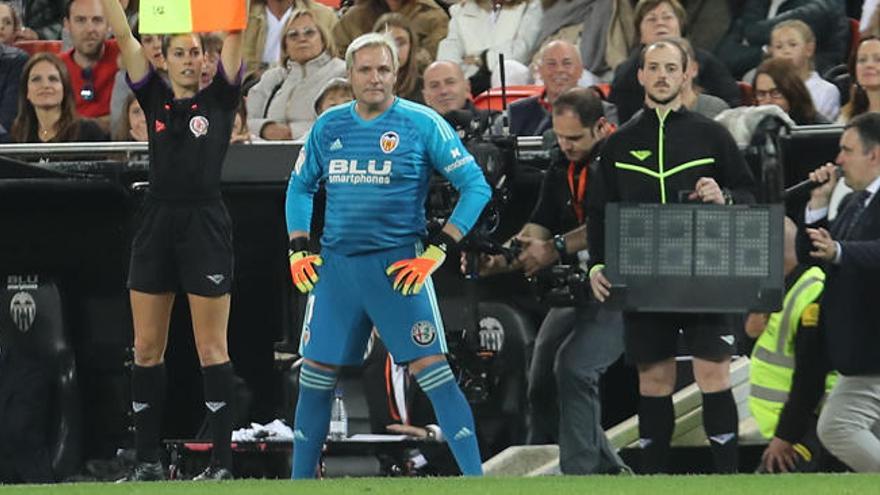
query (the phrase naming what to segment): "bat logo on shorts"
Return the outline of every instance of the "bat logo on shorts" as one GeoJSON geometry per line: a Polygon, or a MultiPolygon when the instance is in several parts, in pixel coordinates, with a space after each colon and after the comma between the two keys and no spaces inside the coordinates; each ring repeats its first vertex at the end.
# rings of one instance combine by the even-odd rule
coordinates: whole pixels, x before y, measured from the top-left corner
{"type": "Polygon", "coordinates": [[[208,119],[203,116],[195,116],[191,118],[189,123],[189,127],[191,131],[196,138],[206,135],[208,131],[209,125],[208,119]]]}
{"type": "Polygon", "coordinates": [[[436,340],[436,330],[433,324],[428,321],[418,321],[412,326],[411,331],[412,340],[418,345],[424,347],[430,346],[436,340]]]}
{"type": "Polygon", "coordinates": [[[380,141],[380,147],[384,153],[388,154],[394,151],[398,147],[399,141],[399,136],[396,132],[392,131],[387,131],[381,136],[380,141]]]}

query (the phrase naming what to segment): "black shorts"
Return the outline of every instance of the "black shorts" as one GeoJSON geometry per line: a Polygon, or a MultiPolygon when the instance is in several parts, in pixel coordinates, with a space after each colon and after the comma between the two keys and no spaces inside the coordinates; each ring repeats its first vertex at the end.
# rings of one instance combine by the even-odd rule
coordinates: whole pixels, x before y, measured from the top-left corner
{"type": "Polygon", "coordinates": [[[626,312],[624,316],[624,338],[627,361],[633,364],[650,364],[677,356],[679,329],[684,339],[687,349],[693,356],[708,360],[718,361],[731,356],[736,351],[736,339],[735,334],[726,315],[718,314],[660,313],[644,313],[626,312]]]}
{"type": "Polygon", "coordinates": [[[231,218],[221,200],[192,203],[166,202],[148,198],[143,205],[140,216],[140,225],[133,239],[128,284],[129,289],[147,293],[184,292],[208,297],[219,296],[230,292],[233,278],[233,251],[231,218]]]}

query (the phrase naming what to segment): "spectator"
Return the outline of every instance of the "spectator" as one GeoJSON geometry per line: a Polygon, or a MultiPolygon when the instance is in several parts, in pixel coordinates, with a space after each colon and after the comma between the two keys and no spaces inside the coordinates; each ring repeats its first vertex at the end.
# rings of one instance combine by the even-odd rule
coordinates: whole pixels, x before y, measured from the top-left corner
{"type": "MultiPolygon", "coordinates": [[[[711,119],[723,111],[730,108],[724,100],[717,97],[703,93],[702,88],[695,84],[699,71],[699,64],[696,59],[696,55],[692,45],[686,38],[668,38],[678,43],[684,48],[688,56],[686,73],[687,77],[681,89],[682,104],[688,109],[694,112],[705,116],[711,119]]],[[[637,115],[644,110],[640,110],[635,114],[637,115]]]]}
{"type": "Polygon", "coordinates": [[[425,103],[451,122],[454,128],[477,134],[483,134],[496,128],[497,112],[475,108],[470,98],[470,83],[464,76],[462,69],[457,63],[449,61],[437,61],[428,66],[423,75],[424,86],[422,90],[425,103]],[[450,112],[459,111],[455,118],[450,117],[450,112]],[[477,124],[476,133],[470,126],[477,124]]]}
{"type": "Polygon", "coordinates": [[[399,67],[394,90],[395,94],[403,98],[421,103],[423,102],[421,91],[422,84],[421,80],[424,67],[429,63],[430,57],[420,49],[419,41],[414,35],[410,20],[398,13],[386,13],[379,18],[373,27],[374,32],[388,33],[395,42],[397,49],[399,67]]]}
{"type": "Polygon", "coordinates": [[[552,127],[551,111],[553,102],[560,94],[577,85],[583,71],[583,65],[575,47],[571,43],[561,40],[556,40],[545,46],[541,55],[538,71],[544,84],[544,90],[540,95],[522,99],[512,103],[509,107],[510,125],[510,132],[517,136],[539,136],[552,127]]]}
{"type": "Polygon", "coordinates": [[[202,34],[202,39],[204,59],[200,80],[200,89],[204,89],[213,81],[218,69],[218,64],[223,43],[223,39],[218,35],[213,33],[202,34]]]}
{"type": "Polygon", "coordinates": [[[102,130],[92,120],[79,118],[76,111],[70,80],[64,63],[54,54],[44,52],[36,54],[28,61],[23,70],[19,93],[18,113],[12,126],[11,137],[13,142],[24,143],[94,141],[104,141],[106,137],[102,130]]]}
{"type": "Polygon", "coordinates": [[[330,108],[353,100],[354,98],[350,82],[346,78],[338,77],[330,80],[321,91],[315,101],[315,111],[317,115],[321,115],[325,111],[330,108]]]}
{"type": "Polygon", "coordinates": [[[861,39],[854,58],[849,61],[849,72],[853,81],[851,85],[849,102],[843,107],[839,119],[841,123],[846,123],[855,117],[867,112],[880,112],[880,39],[871,36],[861,39]]]}
{"type": "Polygon", "coordinates": [[[437,59],[453,61],[462,65],[465,74],[475,88],[474,94],[478,94],[491,87],[490,76],[497,69],[499,53],[504,54],[506,62],[517,62],[525,66],[529,63],[536,44],[542,14],[540,0],[513,0],[501,3],[501,9],[495,9],[491,0],[464,0],[451,6],[448,35],[439,44],[437,59]]]}
{"type": "Polygon", "coordinates": [[[805,22],[817,36],[815,61],[817,70],[821,73],[845,61],[850,30],[842,1],[837,0],[746,0],[739,16],[735,17],[727,33],[716,48],[717,55],[726,65],[735,77],[742,77],[745,73],[759,64],[764,53],[764,47],[770,43],[771,31],[775,25],[787,20],[799,19],[805,22]]]}
{"type": "MultiPolygon", "coordinates": [[[[638,64],[642,48],[666,37],[683,37],[687,26],[686,12],[678,0],[640,0],[635,9],[635,25],[639,35],[640,45],[625,62],[621,63],[615,71],[609,100],[617,105],[620,122],[625,123],[639,109],[644,105],[645,93],[637,78],[638,64]]],[[[700,68],[696,83],[706,93],[723,99],[729,106],[734,107],[739,104],[739,89],[735,81],[721,62],[707,51],[697,48],[695,54],[700,68]]]]}
{"type": "Polygon", "coordinates": [[[714,0],[682,0],[681,4],[686,10],[689,28],[686,38],[697,48],[712,52],[730,27],[732,10],[731,2],[714,0]]]}
{"type": "Polygon", "coordinates": [[[247,125],[246,108],[244,99],[242,99],[236,109],[233,124],[232,131],[230,139],[230,143],[252,143],[253,138],[247,125]]]}
{"type": "MultiPolygon", "coordinates": [[[[120,68],[115,75],[111,99],[110,127],[114,130],[113,135],[119,135],[119,128],[127,129],[126,124],[121,123],[126,113],[128,97],[134,95],[125,79],[125,70],[120,68]]],[[[161,74],[166,78],[164,56],[162,52],[162,35],[145,33],[139,36],[143,49],[144,55],[150,63],[161,74]]],[[[132,28],[132,32],[137,33],[139,24],[135,24],[132,28]]]]}
{"type": "Polygon", "coordinates": [[[333,30],[333,35],[338,53],[344,53],[351,41],[362,34],[375,31],[374,27],[379,17],[388,12],[398,13],[409,20],[418,46],[422,47],[428,52],[429,60],[436,59],[439,42],[447,36],[449,18],[443,9],[433,0],[356,0],[353,6],[344,13],[333,30]]]}
{"type": "Polygon", "coordinates": [[[812,98],[806,86],[793,65],[789,60],[780,58],[772,58],[763,62],[757,69],[753,85],[757,105],[776,105],[788,114],[797,125],[827,124],[831,122],[815,109],[812,98]]]}
{"type": "Polygon", "coordinates": [[[289,19],[291,13],[295,10],[308,10],[313,12],[317,24],[321,25],[327,33],[331,33],[337,21],[335,10],[315,0],[253,0],[250,6],[248,26],[245,32],[245,59],[248,73],[261,73],[270,67],[277,65],[282,56],[280,47],[284,29],[289,19]]]}
{"type": "Polygon", "coordinates": [[[829,200],[837,179],[837,167],[830,163],[810,173],[810,179],[823,184],[813,190],[805,212],[804,226],[798,232],[797,247],[799,260],[804,263],[822,266],[827,275],[821,308],[825,348],[830,358],[831,367],[839,372],[838,381],[825,403],[818,420],[818,436],[824,446],[835,456],[857,472],[880,472],[880,441],[878,427],[880,413],[880,332],[878,332],[876,308],[880,295],[880,263],[880,243],[880,203],[876,198],[880,183],[880,114],[870,112],[854,118],[845,126],[836,163],[842,168],[844,181],[855,191],[843,200],[839,214],[832,222],[827,219],[829,200]]]}
{"type": "Polygon", "coordinates": [[[7,45],[11,45],[16,41],[21,30],[21,23],[19,15],[11,3],[5,2],[0,2],[0,44],[7,45]]]}
{"type": "Polygon", "coordinates": [[[286,140],[303,138],[318,115],[314,112],[314,102],[320,90],[328,80],[345,75],[345,62],[333,57],[334,47],[328,33],[316,22],[314,12],[307,10],[296,10],[290,16],[280,43],[283,48],[281,65],[267,70],[259,81],[248,93],[247,103],[248,127],[263,140],[286,140]]]}
{"type": "Polygon", "coordinates": [[[38,39],[49,40],[60,40],[62,35],[63,21],[66,15],[68,0],[32,0],[27,3],[27,9],[25,9],[23,23],[25,27],[22,34],[22,39],[34,40],[38,39]]]}
{"type": "Polygon", "coordinates": [[[835,85],[823,79],[814,69],[815,37],[809,26],[801,20],[789,20],[777,24],[772,31],[771,38],[770,52],[773,58],[782,58],[791,61],[798,76],[805,83],[817,111],[829,122],[833,121],[838,117],[840,110],[840,93],[835,85]]]}
{"type": "MultiPolygon", "coordinates": [[[[22,71],[27,61],[28,57],[25,52],[4,41],[0,41],[0,142],[8,140],[10,127],[16,114],[19,95],[19,87],[22,71]]],[[[11,5],[4,3],[0,3],[0,34],[7,30],[10,19],[14,26],[17,15],[11,5]]]]}
{"type": "Polygon", "coordinates": [[[118,69],[117,62],[119,51],[115,41],[107,41],[109,29],[102,5],[99,0],[71,0],[68,5],[64,26],[70,33],[74,47],[60,56],[67,67],[76,100],[76,107],[79,114],[95,119],[105,133],[110,129],[110,105],[114,80],[118,69]]]}
{"type": "Polygon", "coordinates": [[[146,118],[140,105],[133,93],[129,93],[126,99],[119,125],[115,129],[113,141],[133,141],[144,142],[148,141],[148,133],[146,125],[146,118]]]}
{"type": "Polygon", "coordinates": [[[627,58],[636,36],[633,27],[633,8],[630,0],[541,0],[542,14],[536,47],[540,47],[532,61],[536,66],[540,62],[537,55],[552,41],[561,40],[567,41],[577,48],[588,79],[585,84],[592,84],[601,80],[607,80],[616,66],[627,58]]]}

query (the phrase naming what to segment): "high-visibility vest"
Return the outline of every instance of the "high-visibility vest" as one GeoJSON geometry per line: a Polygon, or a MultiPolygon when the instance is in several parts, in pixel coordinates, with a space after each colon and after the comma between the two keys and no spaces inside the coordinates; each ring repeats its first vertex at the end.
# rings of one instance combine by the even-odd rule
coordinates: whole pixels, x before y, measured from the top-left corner
{"type": "MultiPolygon", "coordinates": [[[[782,311],[771,313],[765,329],[756,342],[751,356],[749,409],[759,426],[762,435],[767,438],[773,437],[784,405],[787,400],[792,384],[795,362],[795,339],[799,324],[803,321],[806,326],[818,325],[819,315],[819,305],[817,301],[824,288],[825,274],[819,267],[812,267],[803,273],[785,295],[782,311]]],[[[830,391],[836,381],[836,373],[829,373],[826,382],[826,391],[830,391]]]]}

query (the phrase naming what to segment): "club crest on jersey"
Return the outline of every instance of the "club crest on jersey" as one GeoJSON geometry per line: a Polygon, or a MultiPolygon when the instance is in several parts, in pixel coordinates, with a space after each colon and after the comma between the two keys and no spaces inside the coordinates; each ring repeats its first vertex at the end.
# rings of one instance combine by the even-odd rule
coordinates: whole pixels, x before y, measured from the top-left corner
{"type": "Polygon", "coordinates": [[[208,119],[203,116],[194,116],[190,119],[189,124],[189,128],[193,135],[197,138],[206,135],[208,131],[209,123],[208,119]]]}
{"type": "Polygon", "coordinates": [[[310,328],[307,324],[305,326],[302,333],[302,343],[303,347],[307,346],[309,344],[310,340],[311,333],[310,328]]]}
{"type": "Polygon", "coordinates": [[[413,341],[418,345],[424,347],[430,346],[436,340],[436,330],[433,324],[428,321],[418,321],[411,327],[411,336],[413,341]]]}
{"type": "Polygon", "coordinates": [[[380,138],[380,147],[384,153],[388,154],[394,151],[398,147],[399,141],[399,136],[396,132],[392,131],[386,131],[380,138]]]}

